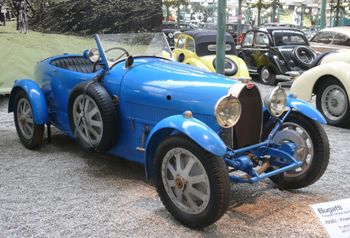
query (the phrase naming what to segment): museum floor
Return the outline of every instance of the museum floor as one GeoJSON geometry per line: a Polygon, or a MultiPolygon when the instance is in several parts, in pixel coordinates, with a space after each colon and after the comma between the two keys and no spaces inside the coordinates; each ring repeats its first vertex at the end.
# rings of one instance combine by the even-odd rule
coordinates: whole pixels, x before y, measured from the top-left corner
{"type": "MultiPolygon", "coordinates": [[[[331,146],[331,154],[330,163],[324,176],[315,184],[301,190],[281,191],[268,180],[252,185],[232,185],[232,195],[231,206],[224,216],[213,225],[201,231],[189,230],[176,221],[163,206],[152,183],[145,181],[143,167],[133,163],[107,156],[84,151],[77,143],[55,131],[52,142],[44,145],[39,151],[26,150],[20,143],[15,128],[12,114],[7,114],[7,98],[0,97],[0,237],[201,237],[326,237],[326,233],[310,208],[311,204],[346,198],[350,198],[350,156],[350,130],[326,126],[331,146]]],[[[273,88],[259,85],[265,95],[273,88]]]]}

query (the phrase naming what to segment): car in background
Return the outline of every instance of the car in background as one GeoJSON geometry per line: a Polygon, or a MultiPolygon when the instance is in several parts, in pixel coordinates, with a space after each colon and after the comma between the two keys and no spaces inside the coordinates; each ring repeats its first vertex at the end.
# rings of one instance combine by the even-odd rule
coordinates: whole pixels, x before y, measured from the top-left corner
{"type": "Polygon", "coordinates": [[[313,49],[318,52],[323,52],[340,49],[350,49],[350,27],[348,26],[343,26],[339,27],[335,27],[325,28],[321,30],[312,37],[310,41],[310,44],[313,49]]]}
{"type": "Polygon", "coordinates": [[[202,25],[202,29],[205,30],[209,30],[216,31],[217,29],[217,24],[215,23],[205,23],[202,25]]]}
{"type": "MultiPolygon", "coordinates": [[[[229,33],[233,37],[236,44],[240,44],[243,38],[244,32],[245,34],[248,30],[252,29],[252,26],[249,24],[241,24],[240,33],[239,37],[237,34],[237,31],[238,23],[227,23],[226,26],[226,32],[229,33]]],[[[213,23],[207,23],[203,25],[203,30],[217,30],[217,24],[213,23]]]]}
{"type": "Polygon", "coordinates": [[[254,74],[258,75],[261,82],[268,85],[275,85],[278,75],[289,75],[293,72],[299,73],[312,67],[316,56],[316,52],[309,47],[309,43],[303,32],[299,30],[287,27],[268,27],[251,30],[246,33],[241,44],[239,55],[246,63],[249,69],[250,74],[254,74]]]}
{"type": "Polygon", "coordinates": [[[162,25],[162,30],[165,35],[169,45],[172,49],[175,45],[175,32],[179,31],[182,32],[190,30],[194,30],[194,27],[189,24],[184,23],[180,23],[180,25],[177,24],[177,22],[163,22],[162,25]]]}
{"type": "Polygon", "coordinates": [[[286,23],[280,23],[275,22],[271,23],[266,23],[260,26],[261,27],[285,27],[294,28],[299,29],[297,28],[301,27],[294,24],[286,23]]]}
{"type": "Polygon", "coordinates": [[[294,80],[290,90],[294,96],[310,102],[313,96],[316,96],[316,106],[326,119],[328,124],[341,127],[346,127],[350,125],[350,65],[350,50],[341,50],[337,51],[326,52],[320,55],[320,58],[317,66],[305,72],[294,80]]]}
{"type": "Polygon", "coordinates": [[[311,39],[316,33],[317,32],[315,28],[316,27],[307,27],[293,24],[287,23],[266,23],[261,26],[262,27],[285,27],[297,29],[303,31],[307,38],[307,39],[311,39]]]}
{"type": "Polygon", "coordinates": [[[309,41],[310,44],[310,41],[315,34],[316,36],[317,30],[315,27],[303,27],[299,29],[304,32],[305,35],[309,41]]]}
{"type": "Polygon", "coordinates": [[[244,35],[247,31],[252,29],[252,26],[249,24],[243,24],[243,22],[240,26],[240,33],[241,34],[237,35],[238,27],[238,23],[227,23],[226,26],[226,32],[227,32],[232,35],[232,36],[234,39],[236,44],[240,44],[242,42],[243,38],[244,35]]]}
{"type": "MultiPolygon", "coordinates": [[[[199,67],[206,70],[210,72],[216,72],[216,39],[217,31],[209,31],[203,30],[201,31],[188,31],[180,34],[177,39],[177,43],[173,52],[173,59],[179,62],[199,67]]],[[[248,69],[245,63],[242,59],[237,56],[236,46],[232,37],[230,34],[226,33],[226,40],[225,63],[225,75],[231,77],[245,79],[249,78],[249,74],[248,69]]]]}

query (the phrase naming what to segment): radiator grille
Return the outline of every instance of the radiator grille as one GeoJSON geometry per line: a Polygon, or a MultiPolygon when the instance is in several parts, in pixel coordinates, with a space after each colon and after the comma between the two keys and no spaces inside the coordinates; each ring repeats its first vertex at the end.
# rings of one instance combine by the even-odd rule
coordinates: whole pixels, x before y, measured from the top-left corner
{"type": "Polygon", "coordinates": [[[260,93],[257,87],[255,86],[249,90],[246,86],[242,88],[238,95],[238,99],[240,100],[242,108],[242,113],[240,118],[236,125],[232,128],[222,129],[219,134],[227,146],[233,149],[241,148],[250,145],[259,143],[261,139],[262,125],[262,102],[260,93]]]}

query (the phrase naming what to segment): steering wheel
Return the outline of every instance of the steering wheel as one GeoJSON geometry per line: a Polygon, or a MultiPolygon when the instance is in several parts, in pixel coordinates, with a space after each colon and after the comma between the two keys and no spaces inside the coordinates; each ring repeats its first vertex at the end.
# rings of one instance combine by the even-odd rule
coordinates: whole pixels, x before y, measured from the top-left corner
{"type": "Polygon", "coordinates": [[[119,50],[124,52],[118,57],[114,58],[110,58],[107,60],[114,62],[118,61],[121,58],[125,55],[128,57],[130,55],[128,51],[124,48],[120,47],[113,47],[108,49],[104,52],[107,53],[114,50],[119,50]]]}

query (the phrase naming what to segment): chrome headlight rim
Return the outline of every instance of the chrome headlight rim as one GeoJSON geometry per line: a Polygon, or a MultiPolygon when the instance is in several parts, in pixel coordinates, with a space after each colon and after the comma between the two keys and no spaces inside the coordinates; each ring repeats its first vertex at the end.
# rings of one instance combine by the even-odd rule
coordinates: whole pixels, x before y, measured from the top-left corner
{"type": "Polygon", "coordinates": [[[99,50],[96,48],[92,48],[88,50],[88,59],[93,63],[95,63],[99,61],[101,56],[100,55],[99,50]]]}
{"type": "Polygon", "coordinates": [[[231,94],[223,96],[219,99],[215,106],[214,111],[217,122],[221,128],[230,128],[236,125],[240,118],[242,111],[241,104],[238,98],[234,96],[231,94]],[[220,118],[219,109],[220,111],[220,104],[225,103],[226,100],[230,100],[228,101],[234,100],[237,104],[235,105],[239,107],[237,109],[239,113],[236,116],[235,120],[233,120],[231,124],[224,123],[227,122],[227,118],[226,117],[226,122],[224,119],[220,118]]]}
{"type": "Polygon", "coordinates": [[[287,104],[287,94],[285,90],[279,85],[280,86],[275,87],[269,95],[265,97],[264,104],[267,109],[271,115],[275,117],[279,117],[285,112],[287,104]],[[272,109],[272,101],[273,97],[280,91],[283,93],[284,101],[283,105],[281,108],[281,110],[277,111],[272,109]]]}

